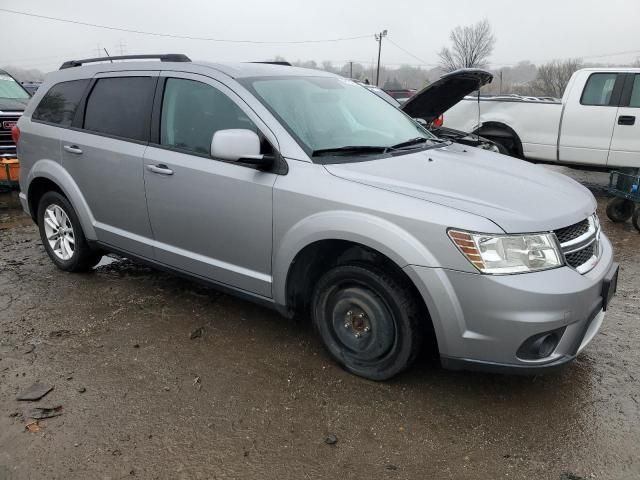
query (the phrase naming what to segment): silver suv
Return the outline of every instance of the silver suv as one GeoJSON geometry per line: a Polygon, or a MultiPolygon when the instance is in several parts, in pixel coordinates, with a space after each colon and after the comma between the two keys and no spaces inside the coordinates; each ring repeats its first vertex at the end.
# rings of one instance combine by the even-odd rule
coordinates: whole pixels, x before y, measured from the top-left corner
{"type": "Polygon", "coordinates": [[[550,369],[571,361],[598,332],[618,278],[610,243],[599,227],[594,198],[586,188],[562,175],[522,161],[437,138],[404,113],[352,81],[328,73],[286,66],[251,63],[219,64],[190,61],[182,55],[160,55],[153,61],[71,61],[47,77],[18,123],[21,203],[39,226],[44,246],[54,264],[67,272],[90,270],[105,252],[115,252],[222,288],[276,309],[286,315],[309,315],[329,354],[350,372],[376,381],[390,378],[408,367],[422,348],[432,347],[446,368],[533,372],[550,369]]]}

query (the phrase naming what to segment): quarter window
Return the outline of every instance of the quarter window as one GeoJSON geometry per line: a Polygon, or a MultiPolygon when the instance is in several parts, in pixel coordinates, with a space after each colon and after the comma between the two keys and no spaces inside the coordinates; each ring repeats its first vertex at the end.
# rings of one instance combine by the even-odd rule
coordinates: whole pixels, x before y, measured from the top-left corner
{"type": "Polygon", "coordinates": [[[609,106],[610,104],[611,98],[618,74],[616,73],[595,73],[590,76],[585,86],[582,96],[581,102],[583,105],[600,106],[609,106]]]}
{"type": "Polygon", "coordinates": [[[62,82],[55,85],[47,92],[38,105],[32,116],[32,120],[57,124],[63,126],[71,126],[77,108],[80,102],[89,81],[88,79],[62,82]]]}
{"type": "Polygon", "coordinates": [[[112,78],[102,78],[97,81],[87,101],[84,124],[84,128],[91,131],[139,141],[148,141],[151,109],[156,77],[114,77],[112,78]]]}
{"type": "Polygon", "coordinates": [[[162,145],[173,147],[201,154],[209,155],[211,142],[214,133],[219,130],[228,129],[249,129],[258,133],[256,127],[243,111],[229,98],[219,90],[206,84],[192,80],[169,78],[166,82],[165,90],[162,104],[160,141],[162,145]]]}

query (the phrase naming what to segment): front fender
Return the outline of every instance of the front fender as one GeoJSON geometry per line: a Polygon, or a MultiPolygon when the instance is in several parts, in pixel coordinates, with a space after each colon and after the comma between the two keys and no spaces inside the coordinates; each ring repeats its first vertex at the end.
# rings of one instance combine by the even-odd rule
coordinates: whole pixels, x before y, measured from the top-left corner
{"type": "Polygon", "coordinates": [[[401,268],[410,265],[437,266],[437,262],[431,252],[415,237],[394,223],[369,214],[349,211],[327,211],[304,218],[287,231],[276,245],[273,264],[273,293],[276,304],[286,305],[286,283],[289,270],[294,259],[307,245],[323,240],[343,240],[360,244],[384,254],[401,268]]]}
{"type": "MultiPolygon", "coordinates": [[[[86,238],[90,240],[97,240],[97,238],[94,227],[95,220],[87,203],[78,186],[68,172],[58,163],[52,160],[43,159],[36,162],[29,171],[26,181],[27,189],[27,198],[30,198],[31,193],[29,190],[34,180],[38,178],[45,178],[56,184],[63,192],[73,207],[77,215],[86,238]]],[[[35,211],[30,213],[35,216],[35,211]]]]}

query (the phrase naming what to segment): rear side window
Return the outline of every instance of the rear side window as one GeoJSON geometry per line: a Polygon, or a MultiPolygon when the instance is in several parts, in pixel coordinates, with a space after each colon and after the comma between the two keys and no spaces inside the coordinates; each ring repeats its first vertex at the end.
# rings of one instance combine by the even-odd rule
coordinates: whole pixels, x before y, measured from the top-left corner
{"type": "Polygon", "coordinates": [[[51,123],[63,126],[71,126],[75,113],[89,81],[88,79],[63,82],[59,83],[53,86],[45,95],[40,102],[32,115],[32,120],[51,123]]]}
{"type": "Polygon", "coordinates": [[[609,106],[618,74],[616,73],[595,73],[590,76],[586,84],[582,95],[581,104],[595,106],[609,106]]]}
{"type": "Polygon", "coordinates": [[[634,79],[629,106],[630,107],[640,108],[640,75],[634,75],[634,79]]]}
{"type": "Polygon", "coordinates": [[[150,116],[156,77],[115,77],[98,79],[87,100],[84,123],[84,129],[96,132],[139,141],[147,141],[149,136],[150,116]]]}

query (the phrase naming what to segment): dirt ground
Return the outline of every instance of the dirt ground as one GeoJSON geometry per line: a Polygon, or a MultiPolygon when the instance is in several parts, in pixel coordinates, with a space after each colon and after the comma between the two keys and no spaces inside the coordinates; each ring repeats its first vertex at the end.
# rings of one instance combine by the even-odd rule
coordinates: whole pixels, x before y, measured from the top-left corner
{"type": "Polygon", "coordinates": [[[19,210],[16,196],[0,195],[0,480],[30,478],[89,479],[134,478],[219,479],[556,479],[640,479],[640,234],[629,224],[611,224],[604,214],[606,174],[560,169],[588,185],[598,197],[603,228],[612,240],[621,269],[618,291],[602,329],[578,360],[555,375],[528,377],[448,372],[426,359],[392,382],[374,383],[346,373],[330,361],[308,324],[286,320],[269,310],[125,260],[108,259],[91,274],[69,274],[56,270],[45,254],[34,225],[19,210]],[[15,396],[37,381],[56,387],[39,402],[18,402],[15,396]],[[27,427],[30,408],[60,406],[62,414],[27,427]],[[336,444],[325,443],[328,436],[335,435],[336,444]]]}

